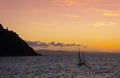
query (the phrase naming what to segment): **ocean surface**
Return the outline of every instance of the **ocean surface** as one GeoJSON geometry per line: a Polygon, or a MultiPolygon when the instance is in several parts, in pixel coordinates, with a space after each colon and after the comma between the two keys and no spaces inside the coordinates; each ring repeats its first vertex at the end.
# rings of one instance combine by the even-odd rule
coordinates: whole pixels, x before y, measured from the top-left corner
{"type": "Polygon", "coordinates": [[[0,57],[0,78],[120,78],[120,54],[116,54],[98,53],[84,53],[85,57],[85,60],[87,64],[87,66],[79,66],[76,64],[78,59],[78,54],[74,52],[44,52],[41,54],[45,54],[42,56],[33,56],[11,57],[0,57]]]}

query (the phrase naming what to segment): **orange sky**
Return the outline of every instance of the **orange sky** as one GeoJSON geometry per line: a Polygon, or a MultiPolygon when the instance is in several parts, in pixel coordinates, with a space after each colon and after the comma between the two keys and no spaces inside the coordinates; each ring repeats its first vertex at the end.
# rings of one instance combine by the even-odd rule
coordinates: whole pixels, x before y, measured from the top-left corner
{"type": "MultiPolygon", "coordinates": [[[[99,51],[112,51],[117,52],[115,51],[120,51],[120,24],[120,0],[0,0],[0,23],[4,24],[5,29],[7,27],[12,30],[16,31],[24,40],[37,41],[42,41],[48,43],[52,41],[58,42],[69,43],[75,43],[83,45],[88,46],[88,48],[82,50],[99,51]]],[[[76,49],[76,47],[72,47],[68,49],[76,49]]],[[[58,49],[62,49],[64,48],[60,48],[58,49]]]]}

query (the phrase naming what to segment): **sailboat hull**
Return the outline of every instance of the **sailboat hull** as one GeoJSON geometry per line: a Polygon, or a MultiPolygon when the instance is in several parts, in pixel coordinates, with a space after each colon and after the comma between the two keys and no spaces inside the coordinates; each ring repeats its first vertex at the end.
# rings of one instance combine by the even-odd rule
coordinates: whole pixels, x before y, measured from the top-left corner
{"type": "Polygon", "coordinates": [[[77,62],[77,65],[82,66],[82,65],[86,65],[87,64],[83,62],[79,62],[78,64],[77,62]]]}

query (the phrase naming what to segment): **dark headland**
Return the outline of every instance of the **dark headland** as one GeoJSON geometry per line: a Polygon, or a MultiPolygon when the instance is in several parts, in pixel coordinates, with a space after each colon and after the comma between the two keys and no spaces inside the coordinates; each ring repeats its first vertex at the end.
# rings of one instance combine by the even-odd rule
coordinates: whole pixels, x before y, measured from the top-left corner
{"type": "Polygon", "coordinates": [[[13,31],[9,31],[8,29],[4,29],[2,25],[0,23],[0,56],[38,56],[36,55],[40,56],[42,54],[35,53],[35,51],[23,40],[17,35],[19,34],[17,34],[13,31]]]}

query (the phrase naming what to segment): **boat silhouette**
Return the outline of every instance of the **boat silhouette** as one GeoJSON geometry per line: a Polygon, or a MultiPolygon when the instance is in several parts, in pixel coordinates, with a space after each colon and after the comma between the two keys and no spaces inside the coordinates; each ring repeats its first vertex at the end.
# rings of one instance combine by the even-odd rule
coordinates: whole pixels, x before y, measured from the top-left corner
{"type": "Polygon", "coordinates": [[[81,66],[86,65],[85,58],[84,57],[84,53],[82,52],[81,54],[79,47],[78,50],[78,60],[77,65],[81,66]]]}

